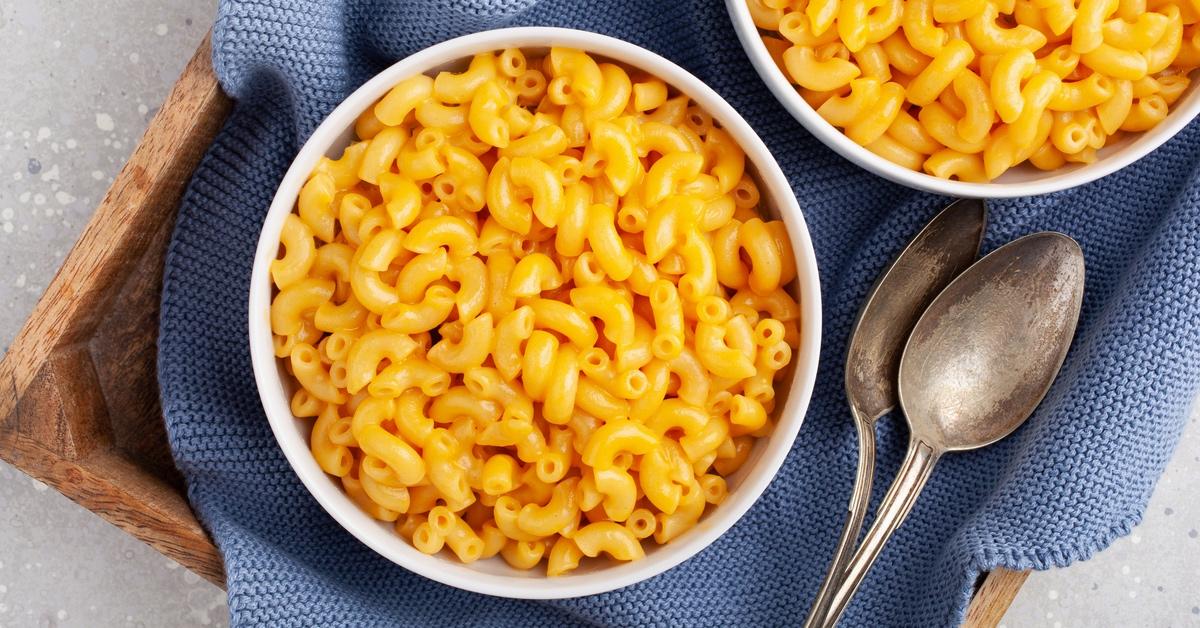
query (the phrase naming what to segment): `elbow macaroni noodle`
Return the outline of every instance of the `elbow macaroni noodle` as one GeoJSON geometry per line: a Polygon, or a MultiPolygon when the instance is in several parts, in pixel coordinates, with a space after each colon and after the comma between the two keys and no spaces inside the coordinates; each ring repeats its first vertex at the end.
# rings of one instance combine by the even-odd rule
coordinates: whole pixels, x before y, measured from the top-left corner
{"type": "Polygon", "coordinates": [[[745,0],[773,60],[820,116],[866,149],[905,168],[944,178],[980,182],[994,179],[1025,160],[1041,170],[1052,170],[1068,162],[1092,163],[1103,146],[1123,132],[1142,132],[1162,121],[1190,83],[1189,73],[1200,65],[1200,4],[1175,0],[779,0],[745,0]]]}
{"type": "MultiPolygon", "coordinates": [[[[531,569],[546,559],[548,576],[564,574],[601,553],[623,562],[644,557],[643,542],[665,543],[696,525],[706,508],[725,500],[725,478],[744,464],[755,440],[771,432],[776,380],[783,377],[800,334],[799,307],[785,289],[797,275],[784,224],[758,216],[759,194],[740,147],[709,115],[657,79],[570,49],[552,48],[544,58],[527,57],[518,49],[474,56],[465,72],[412,77],[397,84],[355,123],[358,139],[337,159],[323,158],[304,186],[280,236],[282,252],[269,269],[277,289],[270,311],[276,354],[297,383],[290,407],[297,417],[315,417],[310,440],[314,458],[372,518],[394,523],[397,532],[424,553],[446,552],[467,563],[498,555],[515,568],[531,569]]],[[[881,122],[855,123],[866,134],[881,122]]],[[[1121,36],[1136,38],[1146,29],[1131,28],[1121,36]]]]}

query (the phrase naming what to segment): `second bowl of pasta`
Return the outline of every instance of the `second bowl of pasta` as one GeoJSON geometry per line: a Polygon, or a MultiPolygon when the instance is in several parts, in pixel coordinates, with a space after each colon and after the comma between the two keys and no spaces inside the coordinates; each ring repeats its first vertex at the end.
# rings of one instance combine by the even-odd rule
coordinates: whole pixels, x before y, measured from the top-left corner
{"type": "Polygon", "coordinates": [[[573,597],[617,589],[662,572],[706,547],[740,518],[774,477],[798,432],[814,383],[820,334],[819,290],[814,253],[799,208],[782,172],[748,124],[712,90],[676,65],[637,46],[592,33],[552,28],[514,28],[474,34],[431,47],[395,64],[354,92],[312,133],[283,180],[264,223],[251,280],[249,334],[256,379],[268,420],[288,461],[317,501],[355,537],[394,562],[434,580],[480,593],[521,598],[573,597]]]}
{"type": "Polygon", "coordinates": [[[910,187],[960,197],[1015,197],[1048,193],[1082,185],[1131,164],[1164,143],[1200,113],[1200,95],[1192,84],[1193,69],[1200,65],[1200,40],[1193,26],[1200,18],[1192,4],[1175,0],[1071,2],[1042,2],[1038,0],[726,0],[727,8],[744,49],[764,82],[786,109],[812,134],[844,157],[874,173],[910,187]]]}

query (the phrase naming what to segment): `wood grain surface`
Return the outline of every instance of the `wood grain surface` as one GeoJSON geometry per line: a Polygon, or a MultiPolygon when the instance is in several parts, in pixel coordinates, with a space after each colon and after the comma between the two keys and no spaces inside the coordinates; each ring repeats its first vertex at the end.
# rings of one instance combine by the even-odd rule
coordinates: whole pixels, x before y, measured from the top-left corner
{"type": "Polygon", "coordinates": [[[998,625],[1015,598],[1030,572],[1026,571],[1015,571],[1001,568],[988,573],[984,577],[982,583],[976,591],[968,607],[963,626],[969,628],[993,628],[998,625]]]}
{"type": "MultiPolygon", "coordinates": [[[[181,196],[198,162],[231,110],[231,101],[222,93],[212,69],[210,41],[206,38],[194,55],[30,317],[0,363],[0,457],[218,585],[225,581],[220,554],[189,508],[182,479],[172,461],[160,411],[155,359],[163,260],[181,196]]],[[[1028,574],[1000,569],[985,576],[970,605],[964,625],[977,628],[997,625],[1028,574]]]]}

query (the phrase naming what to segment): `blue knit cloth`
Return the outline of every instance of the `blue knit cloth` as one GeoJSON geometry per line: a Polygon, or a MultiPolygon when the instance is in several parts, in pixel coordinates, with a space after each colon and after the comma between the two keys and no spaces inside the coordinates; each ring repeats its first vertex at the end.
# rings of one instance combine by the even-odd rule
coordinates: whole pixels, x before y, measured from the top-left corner
{"type": "MultiPolygon", "coordinates": [[[[802,620],[830,558],[852,483],[856,446],[842,388],[842,356],[851,321],[870,284],[897,251],[947,200],[889,184],[851,165],[814,140],[781,108],[760,82],[736,40],[722,3],[712,0],[408,0],[229,0],[222,2],[213,35],[215,65],[224,89],[239,102],[196,174],[182,204],[165,271],[159,359],[163,409],[176,460],[187,480],[193,505],[224,553],[230,605],[234,625],[736,625],[779,626],[802,620]],[[302,142],[333,107],[362,82],[396,60],[444,39],[484,29],[511,25],[550,25],[594,30],[634,42],[674,60],[710,84],[752,123],[788,173],[806,216],[821,268],[826,330],[820,374],[805,424],[786,464],[759,502],[716,544],[658,578],[609,594],[565,601],[531,602],[484,597],[439,585],[392,564],[352,538],[317,505],[289,468],[270,431],[255,390],[246,338],[248,280],[259,227],[279,181],[302,142]]],[[[1097,183],[1052,196],[992,203],[986,250],[1033,230],[1056,229],[1078,238],[1087,256],[1088,282],[1078,334],[1061,375],[1037,414],[1016,435],[986,450],[944,457],[912,515],[887,548],[846,615],[846,626],[949,626],[960,621],[978,574],[995,567],[1044,569],[1086,559],[1135,525],[1177,441],[1200,379],[1200,211],[1196,167],[1200,154],[1200,127],[1195,123],[1152,155],[1097,183]]],[[[907,434],[901,420],[890,419],[882,423],[877,500],[897,467],[907,434]]]]}

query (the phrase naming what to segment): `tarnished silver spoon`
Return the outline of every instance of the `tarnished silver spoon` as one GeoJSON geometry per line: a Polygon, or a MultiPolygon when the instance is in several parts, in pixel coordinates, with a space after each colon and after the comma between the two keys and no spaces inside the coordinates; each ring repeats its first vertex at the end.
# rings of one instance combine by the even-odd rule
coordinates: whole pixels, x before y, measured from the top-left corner
{"type": "Polygon", "coordinates": [[[875,463],[875,423],[897,405],[896,380],[904,344],[919,317],[938,294],[957,276],[974,262],[978,254],[986,225],[986,206],[982,200],[964,199],[955,202],[940,212],[920,231],[876,281],[862,307],[852,331],[846,357],[845,390],[859,441],[859,454],[855,481],[849,504],[847,517],[830,568],[813,604],[805,626],[820,625],[859,536],[871,493],[875,463]]]}
{"type": "Polygon", "coordinates": [[[1062,364],[1073,337],[1080,310],[1084,287],[1084,257],[1077,243],[1063,234],[1044,232],[1023,237],[992,252],[958,277],[937,297],[916,324],[904,350],[898,379],[899,399],[911,429],[908,453],[866,536],[850,561],[823,625],[834,626],[889,538],[908,515],[942,453],[982,448],[1009,435],[1028,418],[1047,393],[1062,364]]]}

